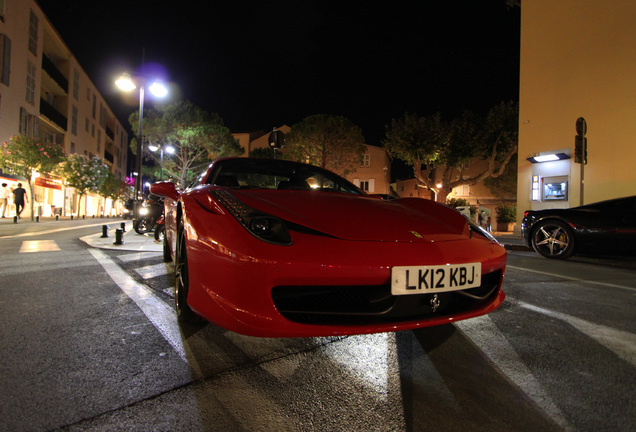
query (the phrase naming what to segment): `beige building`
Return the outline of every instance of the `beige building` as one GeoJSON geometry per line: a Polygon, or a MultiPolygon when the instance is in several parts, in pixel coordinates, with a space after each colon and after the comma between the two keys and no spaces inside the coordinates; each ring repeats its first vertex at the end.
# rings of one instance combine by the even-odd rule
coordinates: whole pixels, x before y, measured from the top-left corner
{"type": "MultiPolygon", "coordinates": [[[[366,145],[366,150],[363,156],[363,160],[359,168],[353,173],[346,175],[345,178],[367,192],[374,194],[391,194],[391,188],[390,182],[391,176],[391,157],[385,149],[378,147],[366,145]]],[[[253,150],[262,148],[269,149],[269,136],[271,132],[265,132],[262,131],[253,133],[234,133],[233,136],[245,150],[243,156],[248,156],[253,150]]],[[[284,125],[275,129],[287,134],[292,129],[288,126],[284,125]]],[[[280,152],[285,153],[284,148],[280,152]]]]}
{"type": "Polygon", "coordinates": [[[565,208],[612,198],[636,195],[636,2],[629,0],[581,0],[574,2],[562,0],[528,0],[521,4],[521,40],[518,187],[518,221],[522,218],[524,210],[560,207],[565,208]],[[587,164],[582,166],[574,161],[576,123],[579,118],[584,118],[587,125],[587,164]],[[559,160],[540,162],[554,157],[550,154],[559,160]]]}
{"type": "MultiPolygon", "coordinates": [[[[31,0],[0,0],[0,142],[8,141],[15,133],[37,137],[44,142],[55,142],[64,146],[66,155],[76,153],[103,158],[117,178],[125,180],[126,174],[128,135],[95,86],[35,1],[31,0]]],[[[77,196],[72,188],[65,188],[61,179],[34,175],[34,198],[36,215],[50,216],[54,213],[68,215],[77,213],[77,196]]],[[[110,212],[113,203],[89,193],[87,209],[89,215],[110,212]]],[[[5,176],[3,181],[9,181],[11,186],[17,183],[16,179],[5,176]]],[[[28,215],[28,207],[23,215],[28,215]]]]}

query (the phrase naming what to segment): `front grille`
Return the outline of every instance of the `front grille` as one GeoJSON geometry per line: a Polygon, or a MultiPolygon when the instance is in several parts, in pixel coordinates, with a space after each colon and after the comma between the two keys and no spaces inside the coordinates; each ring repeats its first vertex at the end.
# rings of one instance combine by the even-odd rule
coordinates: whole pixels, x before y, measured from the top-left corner
{"type": "Polygon", "coordinates": [[[478,308],[497,295],[497,288],[501,279],[501,270],[482,275],[482,285],[468,290],[441,293],[437,294],[438,306],[434,312],[431,302],[435,294],[425,294],[398,296],[392,296],[390,285],[336,286],[277,286],[272,289],[272,298],[277,309],[285,318],[295,322],[310,324],[379,324],[445,316],[478,308]]]}

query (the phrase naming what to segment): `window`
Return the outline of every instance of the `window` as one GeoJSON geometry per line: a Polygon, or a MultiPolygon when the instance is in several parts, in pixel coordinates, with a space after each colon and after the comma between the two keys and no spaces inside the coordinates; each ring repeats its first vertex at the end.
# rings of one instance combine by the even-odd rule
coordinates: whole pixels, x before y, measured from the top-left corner
{"type": "Polygon", "coordinates": [[[71,133],[77,136],[77,130],[78,112],[78,108],[75,106],[73,106],[72,109],[71,129],[71,133]]]}
{"type": "Polygon", "coordinates": [[[6,35],[0,33],[0,81],[7,86],[9,86],[10,68],[11,41],[6,35]]]}
{"type": "Polygon", "coordinates": [[[6,0],[0,0],[0,21],[4,22],[6,13],[6,0]]]}
{"type": "Polygon", "coordinates": [[[75,100],[78,100],[79,96],[79,72],[78,70],[74,70],[73,79],[73,96],[75,100]]]}
{"type": "Polygon", "coordinates": [[[30,11],[29,32],[29,36],[28,49],[32,54],[37,55],[38,31],[39,19],[32,9],[30,11]]]}
{"type": "Polygon", "coordinates": [[[85,120],[85,130],[88,134],[89,130],[89,120],[87,117],[85,120]]]}
{"type": "Polygon", "coordinates": [[[107,124],[107,113],[105,108],[101,102],[100,105],[100,114],[99,123],[102,127],[106,128],[107,124]]]}
{"type": "Polygon", "coordinates": [[[76,153],[76,146],[75,142],[71,142],[70,147],[70,153],[72,154],[76,153]]]}
{"type": "MultiPolygon", "coordinates": [[[[93,94],[92,109],[92,118],[95,119],[96,117],[96,96],[97,95],[93,94]]],[[[93,135],[94,137],[94,134],[93,135]]]]}
{"type": "Polygon", "coordinates": [[[370,154],[365,154],[364,153],[363,158],[361,165],[363,167],[370,167],[370,154]]]}
{"type": "Polygon", "coordinates": [[[470,196],[470,186],[468,185],[461,185],[453,189],[455,190],[456,196],[461,197],[466,197],[470,196]]]}
{"type": "Polygon", "coordinates": [[[34,105],[35,99],[35,85],[36,81],[35,77],[36,71],[36,66],[31,62],[27,60],[27,72],[26,87],[27,85],[26,92],[26,101],[34,105]]]}
{"type": "Polygon", "coordinates": [[[101,152],[101,130],[98,130],[97,133],[97,153],[100,154],[101,152]]]}

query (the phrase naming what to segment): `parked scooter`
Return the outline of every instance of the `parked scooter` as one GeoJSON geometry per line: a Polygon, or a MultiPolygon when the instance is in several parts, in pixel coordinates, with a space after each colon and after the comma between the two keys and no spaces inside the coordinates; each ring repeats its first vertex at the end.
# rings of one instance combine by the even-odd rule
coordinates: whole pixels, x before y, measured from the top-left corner
{"type": "Polygon", "coordinates": [[[163,216],[164,204],[162,198],[155,195],[151,195],[148,199],[144,200],[140,209],[138,217],[134,220],[133,225],[134,230],[139,234],[144,234],[155,229],[158,219],[163,216]]]}

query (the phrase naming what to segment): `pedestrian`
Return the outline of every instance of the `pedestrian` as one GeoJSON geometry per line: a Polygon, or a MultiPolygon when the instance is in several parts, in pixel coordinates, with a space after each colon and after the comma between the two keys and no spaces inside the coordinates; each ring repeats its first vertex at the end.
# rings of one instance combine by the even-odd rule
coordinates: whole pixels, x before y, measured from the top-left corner
{"type": "Polygon", "coordinates": [[[2,187],[0,189],[0,199],[1,217],[5,219],[6,210],[8,206],[8,199],[10,195],[10,191],[7,187],[7,183],[2,183],[2,187]]]}
{"type": "Polygon", "coordinates": [[[19,219],[20,215],[24,209],[25,199],[28,204],[28,197],[24,188],[22,188],[22,184],[18,182],[17,186],[19,187],[13,189],[12,193],[14,194],[14,203],[16,207],[16,214],[19,219]]]}

